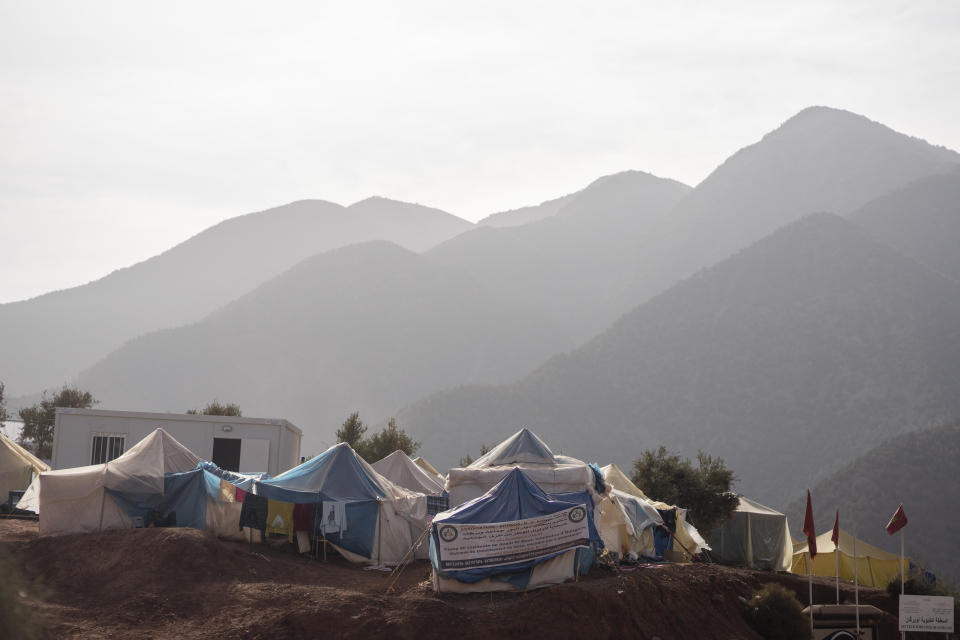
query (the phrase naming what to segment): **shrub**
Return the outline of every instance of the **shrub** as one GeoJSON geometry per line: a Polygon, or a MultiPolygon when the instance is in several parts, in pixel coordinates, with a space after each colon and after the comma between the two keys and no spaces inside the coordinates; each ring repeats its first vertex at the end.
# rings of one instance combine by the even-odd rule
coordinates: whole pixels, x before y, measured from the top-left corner
{"type": "Polygon", "coordinates": [[[781,585],[774,583],[767,583],[746,602],[744,614],[751,627],[766,640],[807,640],[811,638],[809,618],[803,614],[801,605],[792,591],[781,585]]]}

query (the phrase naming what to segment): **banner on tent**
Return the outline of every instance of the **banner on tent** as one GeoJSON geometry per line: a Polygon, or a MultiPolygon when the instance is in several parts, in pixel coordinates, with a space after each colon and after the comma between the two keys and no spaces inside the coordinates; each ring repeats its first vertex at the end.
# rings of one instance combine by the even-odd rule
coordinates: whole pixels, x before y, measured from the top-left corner
{"type": "Polygon", "coordinates": [[[464,569],[512,564],[555,554],[569,549],[589,546],[589,534],[587,512],[584,506],[577,506],[545,516],[523,520],[495,523],[473,524],[453,524],[437,523],[439,569],[464,569]]]}

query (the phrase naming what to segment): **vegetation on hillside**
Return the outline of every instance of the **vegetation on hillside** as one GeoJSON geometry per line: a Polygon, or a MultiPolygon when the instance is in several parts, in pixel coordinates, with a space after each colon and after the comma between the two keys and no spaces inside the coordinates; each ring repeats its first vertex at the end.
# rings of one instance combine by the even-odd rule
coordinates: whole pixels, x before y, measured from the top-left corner
{"type": "Polygon", "coordinates": [[[419,449],[420,443],[413,440],[397,423],[395,418],[390,418],[386,427],[368,438],[365,435],[369,427],[359,419],[359,412],[353,412],[336,432],[337,442],[344,442],[350,445],[358,455],[368,462],[375,462],[400,449],[409,456],[419,449]]]}

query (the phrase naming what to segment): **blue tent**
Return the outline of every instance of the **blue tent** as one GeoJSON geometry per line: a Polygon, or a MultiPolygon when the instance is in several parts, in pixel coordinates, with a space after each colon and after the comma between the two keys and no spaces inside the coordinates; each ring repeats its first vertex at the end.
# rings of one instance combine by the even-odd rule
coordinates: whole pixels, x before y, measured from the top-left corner
{"type": "MultiPolygon", "coordinates": [[[[594,549],[603,546],[593,520],[593,500],[587,491],[548,495],[519,468],[515,468],[506,477],[482,496],[453,509],[436,515],[431,528],[430,554],[437,590],[483,590],[507,588],[522,589],[540,586],[536,574],[537,568],[576,549],[576,553],[571,556],[569,566],[560,570],[558,580],[556,571],[543,583],[558,582],[590,568],[594,555],[594,549]],[[444,555],[441,537],[448,542],[461,535],[459,525],[472,525],[496,523],[514,523],[568,511],[570,521],[578,523],[580,518],[586,517],[585,537],[567,541],[557,548],[546,547],[526,550],[521,554],[493,555],[487,558],[454,561],[444,555]],[[459,588],[452,581],[468,585],[477,585],[477,589],[459,588]],[[510,562],[515,556],[518,561],[510,562]]],[[[505,534],[493,534],[503,540],[505,534]]]]}

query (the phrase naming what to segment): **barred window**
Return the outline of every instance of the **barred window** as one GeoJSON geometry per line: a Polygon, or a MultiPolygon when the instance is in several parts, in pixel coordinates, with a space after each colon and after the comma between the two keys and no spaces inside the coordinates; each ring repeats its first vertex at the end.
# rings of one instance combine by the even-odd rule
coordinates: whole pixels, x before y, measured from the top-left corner
{"type": "Polygon", "coordinates": [[[92,433],[91,460],[91,464],[100,464],[108,462],[120,456],[124,452],[125,446],[125,435],[112,433],[92,433]]]}

